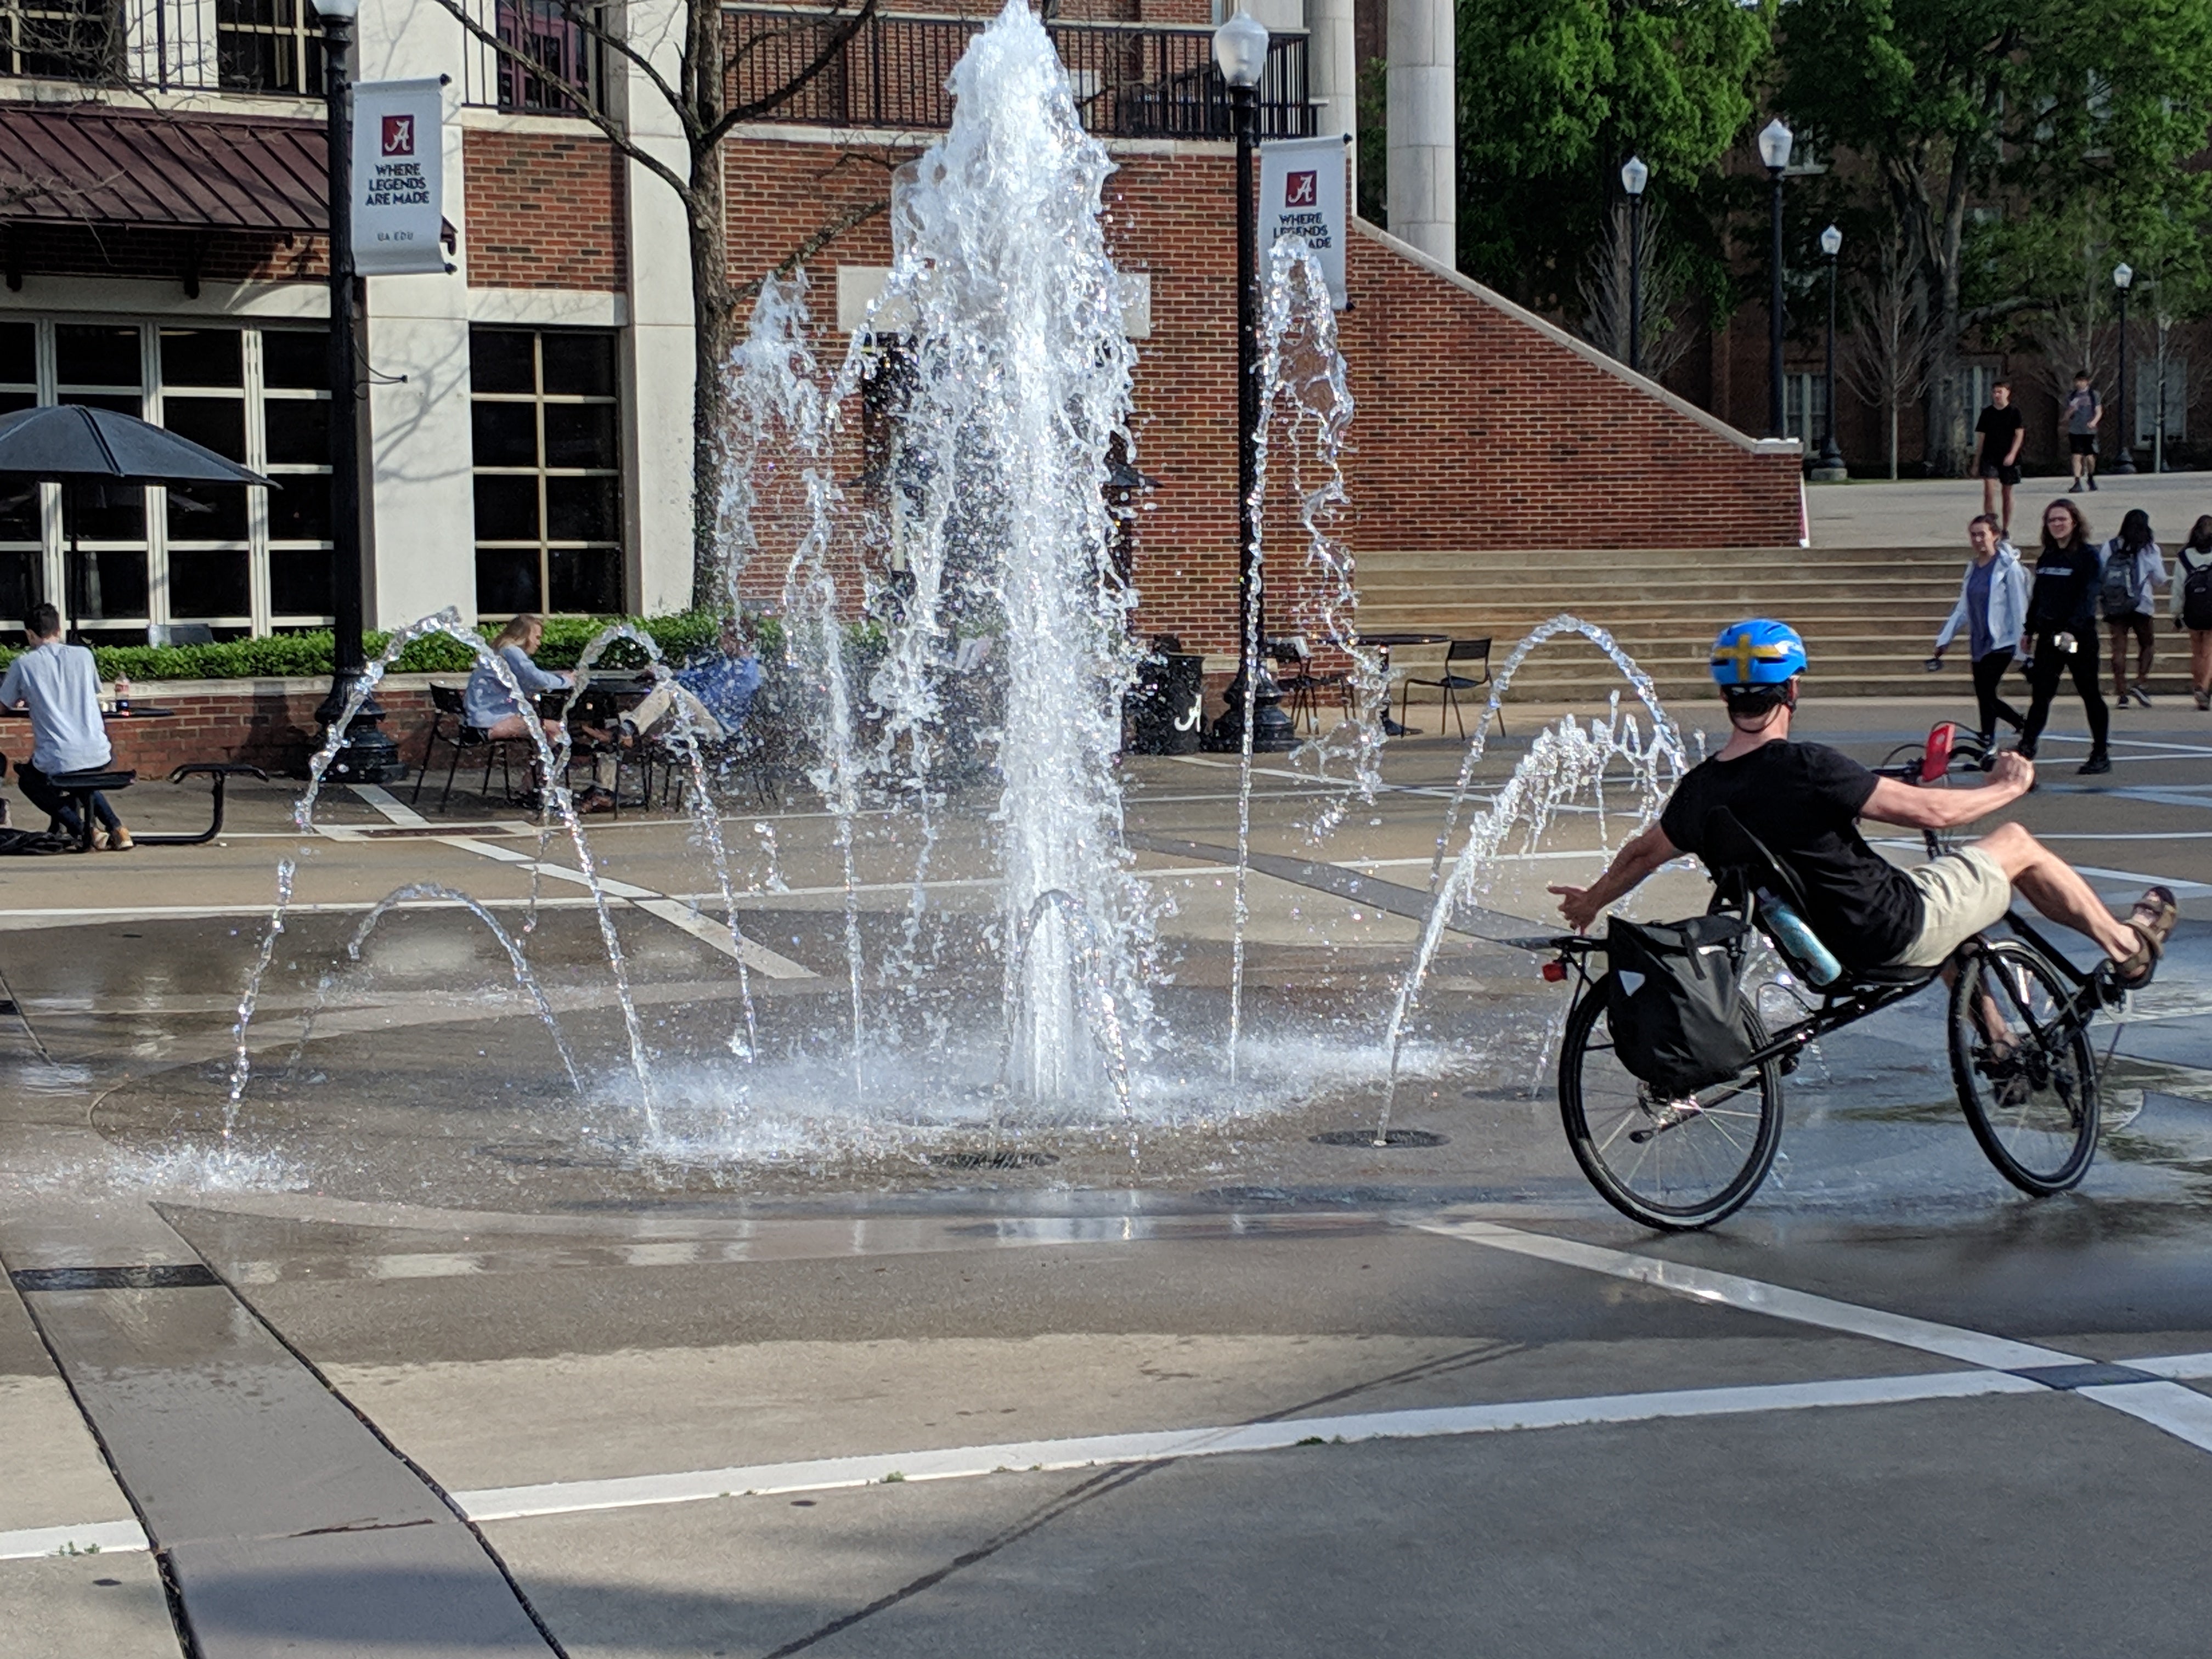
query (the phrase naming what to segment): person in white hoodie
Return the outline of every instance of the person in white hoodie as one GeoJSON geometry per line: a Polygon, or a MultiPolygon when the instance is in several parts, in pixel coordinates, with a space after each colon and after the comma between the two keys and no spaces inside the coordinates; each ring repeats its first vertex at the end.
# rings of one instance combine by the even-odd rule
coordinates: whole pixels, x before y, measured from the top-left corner
{"type": "Polygon", "coordinates": [[[2166,573],[2162,551],[2154,538],[2148,514],[2140,508],[2124,514],[2118,534],[2101,548],[2098,607],[2111,635],[2115,706],[2124,710],[2131,696],[2142,708],[2152,707],[2146,684],[2154,659],[2154,588],[2166,585],[2166,573]],[[2136,672],[2131,689],[2126,675],[2127,644],[2131,636],[2138,646],[2136,672]]]}
{"type": "Polygon", "coordinates": [[[1933,666],[1963,629],[1966,630],[1978,712],[1978,734],[1985,751],[1993,744],[1999,720],[2019,731],[2024,716],[2000,696],[2001,678],[2012,663],[2022,635],[2027,613],[2029,580],[2015,549],[2003,538],[1997,520],[1984,514],[1969,521],[1968,532],[1972,556],[1964,575],[1959,599],[1936,637],[1933,666]]]}

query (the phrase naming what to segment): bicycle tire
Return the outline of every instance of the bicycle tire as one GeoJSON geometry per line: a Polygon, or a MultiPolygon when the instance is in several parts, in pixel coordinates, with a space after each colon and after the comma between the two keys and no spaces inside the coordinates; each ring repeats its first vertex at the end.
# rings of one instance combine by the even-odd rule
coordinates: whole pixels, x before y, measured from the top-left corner
{"type": "MultiPolygon", "coordinates": [[[[1700,1109],[1661,1126],[1668,1103],[1648,1102],[1645,1089],[1612,1057],[1610,1037],[1601,1026],[1610,975],[1598,979],[1579,1000],[1562,1036],[1558,1078],[1562,1119],[1571,1149],[1587,1178],[1608,1203],[1632,1219],[1659,1231],[1689,1231],[1709,1227],[1738,1210],[1757,1191],[1771,1168],[1778,1147],[1783,1116],[1783,1082],[1779,1061],[1771,1059],[1694,1097],[1700,1109]],[[1695,1163],[1704,1178],[1668,1196],[1667,1168],[1695,1163]],[[1756,1110],[1723,1105],[1744,1097],[1755,1082],[1756,1110]],[[1593,1121],[1593,1084],[1602,1084],[1609,1101],[1600,1103],[1593,1121]],[[1604,1075],[1593,1076],[1592,1055],[1601,1055],[1604,1075]],[[1620,1149],[1631,1143],[1638,1149],[1632,1157],[1620,1149]],[[1656,1164],[1649,1149],[1661,1148],[1656,1164]]],[[[1766,1036],[1756,1013],[1747,1006],[1741,1011],[1747,1035],[1762,1045],[1766,1036]]]]}
{"type": "Polygon", "coordinates": [[[2068,982],[2041,951],[2019,939],[2003,939],[1972,947],[1959,958],[1950,998],[1948,1043],[1954,1084],[1966,1121],[1986,1157],[2007,1182],[2032,1194],[2046,1197],[2079,1184],[2093,1162],[2100,1125],[2100,1097],[2094,1052],[2083,1024],[2072,1012],[2073,992],[2068,982]],[[1976,999],[1987,994],[2014,1040],[2009,1056],[1990,1038],[1975,1009],[1976,999]]]}

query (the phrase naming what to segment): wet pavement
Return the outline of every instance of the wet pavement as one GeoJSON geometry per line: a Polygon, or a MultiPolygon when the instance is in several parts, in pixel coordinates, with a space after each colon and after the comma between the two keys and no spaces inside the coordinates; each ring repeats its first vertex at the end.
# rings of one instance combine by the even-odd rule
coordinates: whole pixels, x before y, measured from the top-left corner
{"type": "MultiPolygon", "coordinates": [[[[1437,1142],[1381,1149],[1316,1139],[1375,1122],[1384,1080],[1380,1032],[1413,944],[1457,744],[1394,743],[1382,793],[1314,837],[1328,787],[1273,758],[1255,779],[1243,1045],[1227,1067],[1237,774],[1214,757],[1127,762],[1131,841],[1156,907],[1158,1038],[1128,1110],[1025,1109],[1001,1091],[984,802],[936,824],[924,917],[910,927],[913,830],[889,816],[861,823],[854,903],[863,962],[904,965],[862,986],[867,1050],[854,1066],[842,872],[831,823],[809,798],[739,802],[727,819],[742,947],[688,823],[645,812],[591,826],[652,1066],[649,1133],[595,914],[567,846],[486,802],[423,823],[398,799],[337,793],[302,837],[280,792],[240,791],[226,840],[205,848],[14,862],[0,872],[0,1250],[14,1292],[0,1298],[0,1652],[229,1654],[1450,1653],[2200,1651],[2206,1604],[2194,1568],[2212,1488],[2212,719],[2168,708],[2121,716],[2112,775],[2077,778],[2063,727],[2021,817],[2123,903],[2154,876],[2179,886],[2185,920],[2160,982],[2118,1032],[2101,1156],[2079,1192],[2034,1202],[2002,1185],[1957,1115],[1932,995],[1830,1037],[1790,1081],[1782,1161],[1754,1203],[1711,1234],[1656,1239],[1601,1206],[1565,1152],[1547,1068],[1562,998],[1478,915],[1445,939],[1405,1054],[1392,1121],[1437,1142]],[[520,940],[583,1086],[483,921],[438,902],[386,916],[354,963],[345,945],[386,892],[428,881],[467,892],[520,940]],[[270,954],[236,1106],[238,1000],[264,937],[280,856],[296,861],[296,904],[270,954]]],[[[1626,791],[1509,845],[1479,904],[1500,922],[1542,923],[1546,880],[1586,877],[1632,822],[1626,791]]],[[[1925,729],[1938,704],[1814,706],[1806,728],[1871,761],[1925,729]]],[[[1702,883],[1669,872],[1638,906],[1648,915],[1701,908],[1702,883]]],[[[1494,792],[1527,739],[1498,744],[1478,784],[1494,792]]]]}

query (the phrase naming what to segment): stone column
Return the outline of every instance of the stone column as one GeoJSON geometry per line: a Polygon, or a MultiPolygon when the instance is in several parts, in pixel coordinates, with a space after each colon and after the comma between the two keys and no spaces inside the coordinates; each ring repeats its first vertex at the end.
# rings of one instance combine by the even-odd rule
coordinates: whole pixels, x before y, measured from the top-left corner
{"type": "MultiPolygon", "coordinates": [[[[1307,33],[1309,93],[1316,106],[1316,135],[1357,135],[1358,64],[1355,42],[1353,0],[1304,0],[1304,22],[1307,33]]],[[[1358,203],[1356,144],[1346,149],[1346,201],[1358,203]]]]}
{"type": "Polygon", "coordinates": [[[1455,13],[1451,0],[1388,0],[1387,155],[1389,230],[1445,265],[1455,268],[1455,13]]]}

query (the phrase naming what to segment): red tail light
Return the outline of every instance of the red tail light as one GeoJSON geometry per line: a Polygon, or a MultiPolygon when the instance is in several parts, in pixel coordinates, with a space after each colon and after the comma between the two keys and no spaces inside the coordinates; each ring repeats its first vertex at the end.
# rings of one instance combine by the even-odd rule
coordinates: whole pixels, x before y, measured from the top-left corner
{"type": "Polygon", "coordinates": [[[1924,783],[1935,783],[1942,781],[1947,774],[1952,756],[1957,729],[1954,722],[1938,722],[1929,732],[1921,769],[1921,781],[1924,783]]]}
{"type": "Polygon", "coordinates": [[[1540,969],[1542,979],[1551,982],[1561,982],[1567,977],[1568,969],[1565,961],[1553,960],[1544,963],[1540,969]]]}

